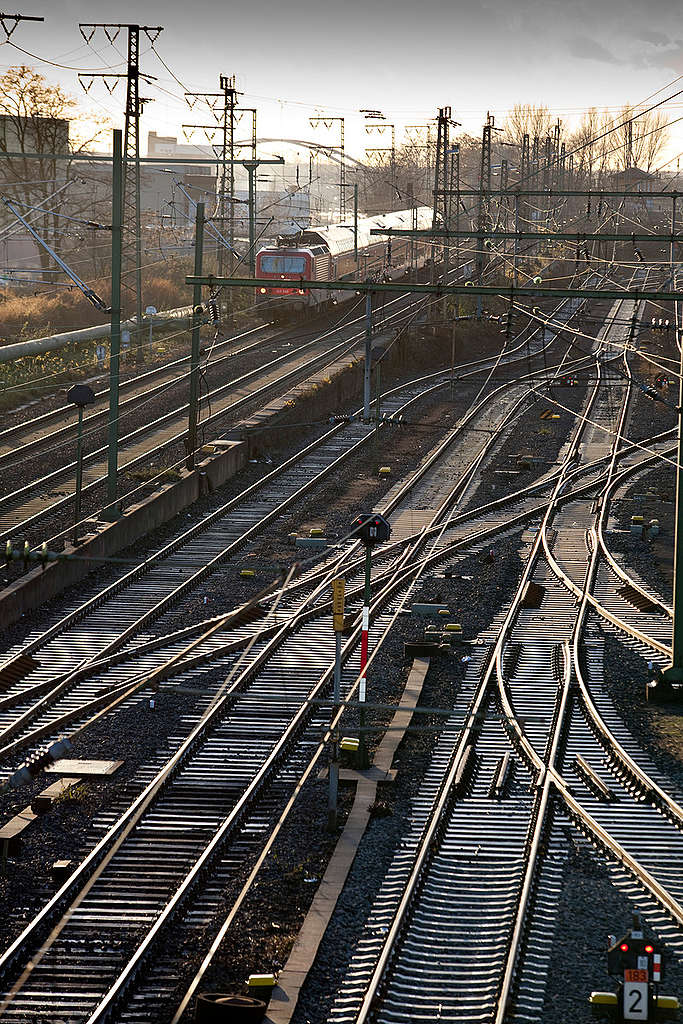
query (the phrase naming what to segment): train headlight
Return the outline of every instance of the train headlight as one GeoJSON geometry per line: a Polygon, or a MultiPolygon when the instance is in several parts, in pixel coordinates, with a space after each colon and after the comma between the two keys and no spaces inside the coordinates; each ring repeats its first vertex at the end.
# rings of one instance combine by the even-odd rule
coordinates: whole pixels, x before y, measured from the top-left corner
{"type": "Polygon", "coordinates": [[[261,294],[266,294],[266,289],[267,288],[263,287],[259,289],[261,294]]]}

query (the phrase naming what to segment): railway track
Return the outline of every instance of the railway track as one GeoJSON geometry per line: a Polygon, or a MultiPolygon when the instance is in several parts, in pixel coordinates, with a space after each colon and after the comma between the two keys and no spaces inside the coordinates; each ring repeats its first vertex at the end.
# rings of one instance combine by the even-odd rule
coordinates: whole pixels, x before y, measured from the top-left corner
{"type": "MultiPolygon", "coordinates": [[[[363,333],[354,329],[364,319],[359,317],[337,328],[327,331],[230,381],[221,384],[202,397],[200,407],[207,413],[200,421],[201,432],[211,429],[212,436],[219,436],[227,418],[243,414],[257,403],[286,388],[341,357],[361,354],[363,333]],[[341,332],[345,337],[330,344],[341,332]]],[[[72,503],[75,491],[75,462],[57,468],[0,498],[0,541],[24,536],[36,527],[44,517],[67,507],[72,503]]],[[[133,470],[186,440],[188,405],[182,404],[119,437],[120,472],[133,470]]],[[[82,495],[89,495],[105,482],[107,447],[101,446],[84,455],[82,495]]],[[[386,303],[383,322],[385,329],[400,322],[420,305],[401,296],[386,303]]],[[[22,447],[9,453],[13,461],[28,454],[22,447]]],[[[46,442],[40,438],[30,444],[40,446],[46,442]]],[[[142,394],[136,401],[147,400],[148,394],[142,394]]]]}
{"type": "MultiPolygon", "coordinates": [[[[111,686],[110,676],[90,679],[88,666],[125,650],[134,655],[138,645],[168,631],[163,614],[236,555],[249,540],[364,445],[372,435],[374,426],[359,421],[337,426],[234,499],[215,509],[135,568],[117,576],[106,588],[95,583],[85,600],[79,599],[60,613],[48,627],[8,651],[0,670],[29,654],[40,663],[6,692],[0,702],[0,759],[16,753],[66,723],[84,707],[92,711],[111,686]],[[62,710],[62,714],[55,714],[55,701],[62,710]]],[[[450,375],[437,372],[385,395],[384,411],[390,422],[405,414],[415,402],[450,385],[450,375]]],[[[492,360],[478,360],[470,371],[461,368],[461,378],[492,366],[492,360]]],[[[505,386],[482,399],[474,415],[489,408],[505,386]]],[[[471,422],[466,417],[460,429],[449,438],[450,445],[471,422]]],[[[416,521],[414,505],[402,528],[416,521]]]]}
{"type": "MultiPolygon", "coordinates": [[[[622,433],[628,406],[608,408],[595,388],[581,430],[574,436],[539,530],[533,538],[524,576],[508,613],[501,613],[480,640],[414,806],[411,824],[381,888],[329,1017],[333,1022],[392,1021],[424,1019],[509,1021],[542,1019],[545,982],[553,949],[554,914],[568,848],[560,825],[571,823],[610,858],[629,870],[631,887],[677,925],[683,925],[682,890],[677,869],[683,847],[683,809],[615,712],[603,682],[600,644],[585,625],[601,551],[597,542],[586,558],[586,524],[576,516],[577,501],[563,501],[580,437],[583,441],[581,460],[600,461],[604,472],[594,474],[592,491],[577,507],[591,506],[614,474],[618,445],[604,445],[604,429],[622,433]],[[556,566],[560,559],[579,583],[570,588],[556,566]]],[[[671,928],[667,937],[681,948],[681,932],[671,928]]],[[[600,369],[606,387],[612,369],[606,361],[600,369]]]]}
{"type": "MultiPolygon", "coordinates": [[[[206,698],[207,711],[150,780],[149,768],[138,781],[141,791],[108,830],[69,881],[0,961],[6,985],[6,1019],[26,1020],[41,1001],[65,1020],[142,1020],[151,1003],[174,989],[167,956],[148,973],[150,961],[171,921],[176,920],[201,878],[215,869],[222,878],[228,877],[248,843],[235,834],[240,827],[263,837],[278,801],[273,795],[296,763],[301,768],[308,727],[319,733],[322,717],[311,717],[311,703],[329,682],[332,651],[326,622],[330,606],[316,604],[326,583],[318,582],[303,600],[284,593],[269,635],[263,629],[233,677],[228,692],[206,698]],[[159,858],[143,850],[138,836],[162,842],[172,864],[159,868],[159,858]],[[290,677],[294,657],[298,668],[284,707],[281,698],[281,679],[290,677]],[[93,952],[88,939],[95,919],[102,922],[102,943],[93,952]],[[134,929],[148,928],[144,940],[129,941],[134,929]],[[28,950],[40,941],[41,952],[36,958],[28,950]],[[225,799],[236,801],[226,818],[225,799]],[[265,794],[267,806],[252,803],[265,794]],[[302,662],[301,651],[313,652],[302,662]]],[[[405,545],[401,553],[378,561],[373,608],[374,640],[380,641],[426,563],[454,557],[459,527],[467,534],[466,517],[458,518],[458,507],[495,435],[469,461],[447,444],[433,459],[443,482],[437,487],[427,474],[416,475],[406,492],[387,496],[405,545]],[[411,493],[410,518],[401,526],[400,499],[411,493]],[[443,488],[447,472],[458,474],[457,485],[443,488]]],[[[482,528],[488,516],[489,528],[511,528],[511,514],[502,501],[480,513],[470,545],[487,543],[482,528]]],[[[563,468],[525,490],[540,492],[533,510],[543,507],[543,486],[556,493],[566,482],[563,468]]],[[[144,644],[146,638],[124,631],[98,654],[125,653],[125,645],[144,644]]],[[[352,611],[360,609],[362,574],[359,564],[350,581],[352,611]]],[[[233,671],[248,628],[229,655],[216,661],[216,666],[233,671]]],[[[356,675],[347,663],[343,680],[347,696],[353,696],[356,675]]],[[[190,667],[173,679],[174,683],[196,681],[201,670],[190,667]]],[[[513,415],[524,396],[510,396],[502,419],[513,415]]],[[[358,640],[358,625],[344,650],[349,659],[358,640]]],[[[598,456],[595,478],[604,478],[604,456],[598,456]]],[[[327,579],[338,567],[334,563],[327,566],[327,579]]],[[[466,707],[462,724],[467,726],[470,714],[466,707]]]]}
{"type": "MultiPolygon", "coordinates": [[[[324,692],[331,676],[332,644],[327,627],[329,603],[317,607],[312,603],[327,583],[319,583],[304,604],[283,602],[281,625],[271,639],[258,639],[225,694],[215,699],[196,727],[128,809],[114,823],[69,882],[68,891],[79,893],[45,942],[29,974],[8,992],[7,1019],[21,1020],[41,999],[66,1020],[103,1020],[120,1011],[123,990],[134,1006],[122,1019],[141,1019],[141,1007],[149,1004],[150,995],[131,996],[131,986],[162,931],[219,848],[234,863],[237,852],[225,844],[274,770],[302,722],[310,716],[311,701],[324,692]],[[84,956],[83,940],[95,916],[107,956],[84,956]],[[157,836],[173,866],[160,869],[158,851],[147,842],[157,836]],[[282,698],[282,683],[295,659],[298,676],[282,698]],[[136,927],[136,948],[132,951],[125,937],[136,927]],[[77,963],[81,965],[77,984],[69,984],[77,963]],[[226,818],[226,800],[235,807],[226,818]],[[139,929],[150,928],[141,943],[139,929]],[[101,903],[106,883],[106,911],[101,903]]],[[[430,521],[431,527],[452,515],[455,503],[494,438],[489,437],[472,459],[454,451],[449,437],[428,463],[442,480],[438,495],[432,486],[429,500],[439,500],[430,521]],[[455,486],[448,473],[458,474],[455,486]]],[[[419,560],[412,570],[404,570],[405,551],[387,571],[373,610],[373,630],[383,632],[396,613],[396,591],[409,587],[409,576],[420,572],[419,560]]],[[[0,965],[10,971],[17,957],[65,899],[66,891],[58,895],[7,953],[0,965]]],[[[527,397],[513,394],[494,414],[502,422],[512,417],[527,397]]],[[[358,611],[362,592],[362,568],[350,580],[350,606],[358,611]]],[[[397,507],[402,497],[418,494],[417,480],[388,497],[387,508],[397,507]]],[[[349,660],[358,643],[360,628],[358,624],[345,646],[344,657],[349,660]]],[[[348,693],[354,693],[355,672],[347,667],[344,681],[348,693]]],[[[406,553],[415,557],[424,542],[422,534],[406,553]]],[[[425,488],[425,474],[418,483],[425,488]]]]}
{"type": "MultiPolygon", "coordinates": [[[[64,405],[27,420],[13,423],[0,429],[0,467],[3,468],[20,457],[26,459],[43,451],[48,443],[54,448],[55,444],[77,436],[73,405],[64,405]]],[[[190,358],[188,354],[121,381],[119,385],[120,403],[119,407],[123,416],[141,404],[167,392],[172,387],[188,379],[190,358]]],[[[273,334],[272,324],[263,324],[216,342],[211,351],[211,364],[214,369],[238,356],[278,340],[273,334]]],[[[95,403],[83,420],[84,435],[86,438],[94,426],[106,422],[108,415],[109,387],[95,392],[95,403]]],[[[93,384],[95,379],[87,382],[93,384]]]]}

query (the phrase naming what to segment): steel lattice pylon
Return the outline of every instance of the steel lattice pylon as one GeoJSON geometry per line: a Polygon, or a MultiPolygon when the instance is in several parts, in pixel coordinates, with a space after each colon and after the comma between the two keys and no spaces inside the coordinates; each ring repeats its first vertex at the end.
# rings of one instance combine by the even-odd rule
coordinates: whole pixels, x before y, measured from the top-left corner
{"type": "Polygon", "coordinates": [[[146,35],[153,48],[156,39],[164,28],[120,23],[79,23],[79,29],[87,44],[99,28],[112,45],[123,28],[127,31],[127,70],[125,75],[106,73],[94,73],[89,76],[89,83],[85,82],[83,74],[78,76],[84,89],[87,93],[94,78],[102,78],[111,94],[118,79],[126,78],[125,122],[123,139],[122,234],[121,270],[122,284],[127,291],[135,291],[136,331],[136,354],[138,359],[142,358],[141,326],[142,322],[142,286],[141,263],[142,244],[141,237],[139,120],[144,101],[139,94],[139,41],[141,32],[146,35]],[[134,274],[135,285],[131,285],[130,278],[134,274]],[[110,79],[115,85],[109,85],[110,79]]]}
{"type": "Polygon", "coordinates": [[[132,270],[135,276],[135,302],[138,333],[136,340],[136,350],[141,345],[139,332],[142,318],[141,233],[139,119],[141,111],[141,102],[139,94],[139,40],[140,26],[128,25],[128,51],[127,84],[123,148],[124,167],[123,190],[122,283],[127,290],[131,290],[130,279],[132,270]]]}

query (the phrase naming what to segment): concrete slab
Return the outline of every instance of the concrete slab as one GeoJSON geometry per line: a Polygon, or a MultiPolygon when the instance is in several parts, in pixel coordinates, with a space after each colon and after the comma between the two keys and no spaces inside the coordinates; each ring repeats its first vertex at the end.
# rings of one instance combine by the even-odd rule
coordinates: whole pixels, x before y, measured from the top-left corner
{"type": "Polygon", "coordinates": [[[80,777],[64,776],[53,783],[36,796],[31,805],[32,810],[39,815],[51,809],[53,803],[62,796],[73,786],[80,782],[80,777]]]}
{"type": "Polygon", "coordinates": [[[23,832],[35,821],[37,817],[36,813],[32,811],[31,807],[27,807],[0,828],[0,847],[2,850],[3,857],[12,856],[18,853],[20,849],[23,832]]]}
{"type": "Polygon", "coordinates": [[[123,765],[124,761],[98,760],[60,759],[45,768],[45,773],[64,775],[111,776],[123,765]]]}

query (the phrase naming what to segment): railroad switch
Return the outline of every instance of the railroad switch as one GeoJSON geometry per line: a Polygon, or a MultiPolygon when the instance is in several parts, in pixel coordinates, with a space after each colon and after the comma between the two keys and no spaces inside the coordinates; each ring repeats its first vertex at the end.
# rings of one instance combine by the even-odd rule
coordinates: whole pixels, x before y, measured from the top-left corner
{"type": "Polygon", "coordinates": [[[664,958],[662,947],[644,936],[640,914],[637,910],[633,915],[633,925],[620,940],[610,935],[607,953],[607,972],[620,978],[617,992],[591,992],[590,1003],[593,1016],[607,1018],[616,1022],[639,1021],[655,1021],[676,1018],[679,1005],[677,997],[660,995],[658,989],[664,974],[664,958]]]}

